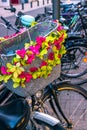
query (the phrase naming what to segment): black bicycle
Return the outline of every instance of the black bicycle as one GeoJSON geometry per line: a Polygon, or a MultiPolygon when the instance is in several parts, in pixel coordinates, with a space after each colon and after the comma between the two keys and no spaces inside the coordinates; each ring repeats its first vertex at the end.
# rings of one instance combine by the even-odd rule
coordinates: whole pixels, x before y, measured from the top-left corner
{"type": "Polygon", "coordinates": [[[71,84],[66,82],[67,81],[63,81],[61,82],[53,83],[46,87],[41,95],[43,95],[39,98],[39,102],[41,102],[42,103],[44,108],[48,108],[47,109],[49,113],[50,108],[51,108],[51,113],[53,116],[55,112],[55,115],[63,124],[66,129],[77,130],[82,129],[86,130],[87,124],[86,126],[87,117],[86,119],[87,111],[87,91],[86,91],[82,88],[78,86],[74,85],[71,84]],[[50,107],[49,108],[49,105],[52,106],[50,107]],[[46,104],[43,103],[47,102],[46,103],[46,104]]]}
{"type": "MultiPolygon", "coordinates": [[[[87,120],[87,91],[82,88],[79,86],[73,85],[66,81],[62,81],[60,82],[57,80],[55,80],[55,81],[48,85],[48,86],[41,90],[36,92],[37,93],[31,96],[32,97],[28,96],[26,99],[31,107],[31,109],[33,112],[36,111],[42,112],[50,115],[57,118],[62,123],[58,123],[61,124],[65,129],[76,130],[82,129],[86,130],[87,126],[86,122],[87,120]]],[[[1,94],[0,101],[3,105],[3,103],[5,104],[12,100],[13,102],[16,99],[18,99],[22,96],[18,96],[13,92],[5,88],[5,92],[4,89],[2,94],[1,94]],[[3,100],[1,100],[2,97],[3,100]],[[3,94],[3,98],[2,96],[3,94]]],[[[36,120],[38,121],[39,124],[42,117],[42,121],[44,117],[40,115],[40,112],[37,118],[41,118],[36,120]]],[[[9,84],[8,82],[8,89],[10,85],[11,86],[10,82],[9,84]]],[[[48,122],[47,121],[46,119],[44,123],[48,122]]],[[[19,91],[18,95],[20,93],[19,91]]],[[[24,94],[22,93],[21,93],[22,95],[24,94]]],[[[24,98],[23,96],[22,98],[24,98]]],[[[42,115],[44,115],[43,113],[42,115]]],[[[46,114],[45,116],[47,116],[46,114]]]]}
{"type": "Polygon", "coordinates": [[[84,35],[82,37],[81,33],[80,35],[75,35],[75,33],[71,34],[66,41],[65,45],[66,47],[67,52],[64,56],[62,60],[62,72],[63,76],[71,78],[74,78],[79,77],[87,72],[86,65],[85,56],[86,58],[87,50],[87,32],[84,20],[82,12],[83,8],[77,8],[77,9],[80,19],[81,24],[77,26],[79,30],[79,26],[80,27],[83,27],[81,28],[80,29],[83,29],[78,31],[82,31],[84,35]]]}
{"type": "MultiPolygon", "coordinates": [[[[4,94],[5,98],[4,96],[4,102],[1,102],[1,99],[0,102],[0,129],[7,130],[14,130],[12,129],[17,130],[39,130],[37,129],[42,130],[42,129],[45,130],[65,130],[59,120],[49,115],[38,111],[34,111],[32,110],[32,106],[30,106],[31,104],[29,102],[29,98],[28,100],[22,97],[18,96],[17,95],[12,93],[11,91],[8,98],[7,94],[4,93],[5,95],[4,94]],[[5,99],[7,100],[5,103],[5,99]]],[[[10,92],[5,88],[2,92],[1,90],[0,92],[1,98],[3,94],[3,92],[4,91],[5,92],[10,92]]]]}
{"type": "MultiPolygon", "coordinates": [[[[77,130],[82,129],[86,130],[87,126],[86,127],[87,115],[87,105],[86,101],[87,97],[87,91],[82,88],[78,86],[73,85],[66,81],[61,81],[61,82],[57,80],[48,85],[44,88],[38,91],[35,94],[31,94],[31,96],[27,95],[27,100],[29,104],[31,107],[32,112],[37,112],[35,111],[49,113],[53,116],[55,113],[55,116],[59,119],[61,123],[59,123],[57,128],[58,130],[58,127],[62,129],[66,129],[77,130]],[[63,125],[64,128],[62,128],[63,125]],[[51,104],[51,108],[50,106],[51,104]],[[52,112],[51,110],[52,108],[52,112]]],[[[4,97],[0,96],[2,105],[3,103],[5,104],[12,100],[12,102],[15,98],[19,99],[20,97],[24,98],[26,97],[25,93],[25,89],[24,91],[20,91],[20,88],[19,91],[17,89],[13,89],[13,85],[11,81],[8,82],[8,83],[3,86],[6,86],[6,91],[2,91],[5,92],[0,94],[4,97]],[[7,97],[8,94],[8,99],[7,97]]],[[[43,124],[47,122],[49,125],[53,126],[58,125],[54,123],[55,121],[53,123],[55,124],[49,124],[50,119],[45,120],[44,116],[40,116],[43,115],[45,115],[46,118],[46,115],[44,114],[40,114],[40,113],[35,116],[34,115],[34,120],[36,118],[39,124],[43,122],[43,124]]],[[[33,120],[30,119],[30,123],[34,126],[34,124],[33,120]]],[[[5,56],[4,58],[9,58],[11,57],[6,57],[8,55],[3,55],[1,56],[5,56]]],[[[43,127],[42,126],[41,124],[39,128],[43,127]]],[[[54,26],[51,27],[54,29],[54,26]]],[[[21,35],[24,36],[26,37],[26,35],[21,35]]],[[[43,32],[44,36],[45,35],[44,32],[43,32]]],[[[55,130],[57,129],[55,128],[54,128],[55,130]]],[[[2,51],[3,53],[3,48],[2,51]]],[[[51,25],[50,23],[49,25],[51,25]]],[[[4,61],[6,61],[5,59],[4,61]]],[[[45,24],[46,26],[46,23],[45,24]]],[[[48,26],[48,23],[47,24],[48,26]]],[[[46,127],[46,124],[45,125],[46,127]]],[[[44,127],[43,128],[44,130],[44,127]]]]}
{"type": "MultiPolygon", "coordinates": [[[[53,129],[59,130],[57,129],[65,130],[60,122],[60,121],[55,118],[51,117],[51,116],[44,113],[41,113],[38,107],[38,110],[34,110],[33,107],[35,107],[35,104],[31,104],[33,103],[33,98],[32,100],[33,95],[38,88],[38,86],[33,88],[33,91],[32,88],[27,92],[21,89],[21,91],[13,88],[13,83],[10,81],[9,81],[4,85],[1,81],[1,86],[4,87],[2,86],[6,87],[1,91],[0,110],[0,116],[1,114],[0,123],[0,128],[4,130],[6,129],[10,130],[12,129],[19,130],[19,129],[23,130],[28,129],[34,130],[43,129],[50,129],[55,130],[53,129]],[[32,128],[28,128],[29,125],[32,128]],[[10,111],[10,112],[8,111],[9,109],[10,111]],[[14,89],[11,89],[12,88],[14,89]],[[17,96],[18,95],[20,96],[17,96]],[[23,99],[20,99],[21,98],[23,99]]],[[[44,37],[48,35],[57,28],[57,23],[53,22],[46,22],[38,24],[30,29],[23,32],[23,33],[10,38],[9,38],[3,42],[2,42],[0,51],[1,55],[0,54],[1,60],[1,66],[5,66],[8,61],[11,62],[11,60],[15,55],[15,50],[23,48],[25,41],[28,42],[32,39],[35,40],[35,37],[42,34],[44,37]],[[46,28],[48,29],[44,32],[42,32],[44,28],[46,28]]],[[[49,79],[47,83],[51,82],[50,79],[49,79]]],[[[54,75],[53,79],[55,77],[54,75]]],[[[42,89],[42,86],[41,87],[42,89]]]]}

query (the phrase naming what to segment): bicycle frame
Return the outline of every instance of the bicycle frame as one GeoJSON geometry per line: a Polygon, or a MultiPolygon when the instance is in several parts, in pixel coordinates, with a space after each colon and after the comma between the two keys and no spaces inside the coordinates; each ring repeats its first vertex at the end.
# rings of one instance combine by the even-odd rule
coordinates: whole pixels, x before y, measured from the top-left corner
{"type": "MultiPolygon", "coordinates": [[[[32,99],[33,103],[32,101],[33,106],[33,109],[36,109],[34,107],[36,106],[38,107],[36,107],[37,109],[41,107],[40,106],[37,106],[38,105],[40,104],[41,106],[42,108],[43,107],[43,103],[46,99],[44,99],[45,95],[47,99],[48,97],[48,100],[50,98],[49,102],[51,107],[53,111],[56,115],[58,119],[59,119],[61,123],[63,123],[60,117],[57,112],[58,109],[63,118],[67,123],[67,127],[70,128],[71,128],[72,125],[65,115],[61,108],[59,103],[57,99],[56,89],[55,84],[53,87],[53,84],[51,84],[49,85],[45,88],[43,92],[39,92],[40,93],[43,93],[41,94],[42,96],[41,98],[40,96],[40,101],[38,97],[37,102],[37,104],[35,104],[35,98],[33,95],[32,99]],[[57,111],[54,105],[53,102],[54,101],[56,105],[57,109],[57,111]],[[53,97],[53,98],[51,98],[51,94],[53,97]],[[53,101],[52,100],[52,99],[55,99],[53,101]]],[[[62,81],[58,83],[61,84],[61,85],[65,83],[68,83],[68,81],[62,81]]],[[[38,94],[38,91],[37,93],[38,94]]]]}

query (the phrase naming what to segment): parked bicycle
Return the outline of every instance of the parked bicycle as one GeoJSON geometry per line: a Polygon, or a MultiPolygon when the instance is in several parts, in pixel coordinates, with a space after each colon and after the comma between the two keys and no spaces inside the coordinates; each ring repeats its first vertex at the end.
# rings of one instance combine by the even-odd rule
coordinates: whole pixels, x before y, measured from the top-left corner
{"type": "MultiPolygon", "coordinates": [[[[60,22],[64,25],[62,26],[67,26],[68,28],[68,32],[70,33],[74,33],[72,32],[80,34],[82,29],[84,29],[84,26],[86,28],[86,16],[87,18],[86,12],[86,8],[81,5],[81,3],[77,3],[79,4],[71,4],[69,9],[68,9],[68,5],[66,5],[64,6],[69,10],[67,12],[63,12],[60,10],[60,20],[61,18],[62,17],[66,20],[61,21],[61,19],[60,22]],[[82,21],[83,21],[84,18],[84,23],[85,25],[83,25],[82,21]],[[82,17],[81,15],[82,12],[82,17]]],[[[51,8],[49,7],[45,7],[44,11],[45,9],[45,17],[49,17],[50,18],[51,17],[52,19],[51,15],[52,17],[53,12],[51,8]]]]}
{"type": "MultiPolygon", "coordinates": [[[[86,69],[85,71],[86,67],[86,63],[84,63],[84,59],[86,55],[87,49],[86,44],[87,40],[85,37],[84,39],[82,35],[78,35],[70,34],[72,35],[68,36],[67,41],[66,39],[65,45],[67,52],[63,57],[62,60],[62,65],[61,63],[62,69],[62,75],[66,77],[70,77],[69,76],[73,78],[73,77],[78,76],[79,76],[84,73],[85,73],[86,69]]],[[[47,18],[46,16],[45,18],[47,18]]]]}
{"type": "Polygon", "coordinates": [[[64,130],[64,129],[56,118],[52,117],[51,116],[44,113],[39,112],[35,112],[31,113],[31,108],[28,104],[28,103],[25,99],[21,98],[17,98],[19,99],[14,99],[10,101],[3,105],[0,105],[0,129],[7,130],[14,130],[12,129],[19,130],[34,130],[41,129],[45,130],[43,129],[58,130],[64,130]],[[32,117],[31,115],[32,113],[32,117]],[[9,110],[11,111],[8,111],[9,110]]]}
{"type": "MultiPolygon", "coordinates": [[[[59,127],[59,130],[66,128],[67,130],[69,129],[74,130],[78,129],[82,129],[84,128],[86,130],[85,126],[86,120],[86,116],[84,120],[84,115],[86,115],[87,113],[86,101],[87,97],[87,91],[86,91],[82,88],[78,86],[75,86],[71,84],[66,81],[58,82],[58,80],[53,80],[55,81],[51,83],[45,87],[40,90],[40,88],[39,89],[35,94],[29,93],[31,92],[27,90],[27,93],[25,94],[25,89],[21,89],[24,91],[20,91],[20,87],[19,89],[13,89],[13,83],[10,81],[5,84],[6,88],[8,88],[6,92],[9,91],[8,94],[8,99],[6,95],[3,94],[1,94],[5,96],[1,99],[6,99],[5,98],[7,99],[3,101],[2,100],[0,101],[5,103],[3,104],[7,104],[7,103],[12,100],[13,104],[15,101],[13,101],[14,99],[14,95],[17,100],[21,97],[26,97],[26,95],[27,94],[28,99],[27,100],[32,109],[31,108],[32,112],[39,111],[49,113],[51,112],[49,111],[52,107],[53,113],[54,114],[55,112],[55,115],[60,121],[64,128],[59,124],[57,128],[58,129],[59,127]],[[49,105],[45,103],[50,103],[51,105],[50,109],[49,109],[49,105]],[[79,125],[81,124],[81,121],[83,121],[83,125],[79,125]],[[31,94],[31,96],[29,95],[31,94]],[[18,95],[20,96],[17,96],[18,95]],[[74,95],[76,96],[73,96],[74,95]]],[[[49,121],[49,119],[51,118],[47,118],[48,120],[48,121],[46,120],[45,119],[42,115],[45,115],[46,118],[46,115],[41,113],[36,112],[35,114],[39,115],[37,117],[36,115],[36,120],[42,124],[42,123],[44,124],[47,122],[50,126],[49,121]]],[[[49,29],[44,32],[45,27],[44,30],[43,28],[42,30],[40,25],[39,32],[40,34],[44,35],[44,36],[46,35],[46,31],[51,31],[51,29],[54,29],[53,23],[52,25],[52,28],[47,28],[49,29]],[[40,32],[40,31],[44,31],[41,33],[40,32]]],[[[55,125],[50,125],[55,127],[52,127],[56,130],[55,126],[58,122],[55,124],[55,121],[51,123],[53,124],[54,123],[55,125]]],[[[34,123],[32,119],[30,117],[30,123],[33,123],[34,123]]],[[[9,54],[5,52],[5,55],[1,55],[4,56],[6,56],[8,60],[7,54],[9,54]]],[[[45,22],[43,25],[51,25],[45,22]]],[[[31,33],[34,34],[33,31],[33,27],[32,29],[31,27],[31,33]]],[[[53,77],[56,75],[57,69],[56,69],[55,73],[53,77]]],[[[34,28],[35,30],[38,25],[37,24],[34,28]]],[[[44,128],[42,125],[38,128],[43,127],[44,130],[44,128]]],[[[35,84],[33,88],[33,90],[35,86],[37,85],[35,84]]],[[[38,31],[37,30],[37,35],[38,35],[38,31]]],[[[35,119],[35,116],[32,118],[35,119]]],[[[38,84],[39,88],[40,86],[38,84]]],[[[57,75],[58,77],[58,72],[57,75]]],[[[45,81],[44,83],[46,83],[45,81]]],[[[4,90],[3,92],[5,92],[4,90]]],[[[31,124],[33,125],[35,124],[31,124]]],[[[20,126],[19,124],[18,126],[20,126]]],[[[1,95],[0,97],[1,98],[1,95]]],[[[6,126],[7,128],[7,125],[6,126]]]]}
{"type": "Polygon", "coordinates": [[[79,16],[81,21],[81,26],[79,26],[83,28],[82,32],[84,32],[84,36],[80,35],[82,34],[76,35],[74,34],[76,33],[71,34],[66,41],[65,45],[67,49],[67,53],[64,56],[62,60],[62,73],[65,77],[74,78],[79,77],[84,74],[86,73],[86,63],[84,59],[85,59],[87,50],[87,44],[86,46],[87,38],[87,32],[86,27],[84,22],[82,12],[81,14],[82,8],[80,9],[81,8],[77,8],[79,16]]]}

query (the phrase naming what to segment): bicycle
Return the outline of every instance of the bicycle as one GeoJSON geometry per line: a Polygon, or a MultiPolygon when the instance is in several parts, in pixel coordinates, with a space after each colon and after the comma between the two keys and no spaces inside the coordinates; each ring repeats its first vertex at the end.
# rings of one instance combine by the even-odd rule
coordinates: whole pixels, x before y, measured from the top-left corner
{"type": "Polygon", "coordinates": [[[80,17],[83,29],[83,30],[85,33],[83,37],[79,36],[80,35],[75,36],[71,35],[71,37],[67,39],[65,45],[67,49],[67,52],[64,56],[62,60],[62,72],[63,76],[70,78],[74,78],[78,77],[77,78],[86,73],[86,62],[84,62],[85,56],[86,58],[87,46],[86,44],[87,38],[86,39],[87,33],[83,19],[80,9],[78,7],[78,12],[80,17]]]}
{"type": "MultiPolygon", "coordinates": [[[[62,10],[60,10],[60,14],[61,12],[60,17],[60,21],[62,24],[62,25],[66,27],[67,25],[68,29],[67,32],[70,33],[74,33],[72,32],[77,33],[74,35],[79,34],[80,34],[82,29],[84,29],[82,22],[82,18],[80,14],[80,12],[82,12],[81,10],[79,11],[80,8],[82,8],[82,7],[81,3],[77,3],[79,4],[75,4],[73,5],[71,4],[72,7],[68,9],[67,5],[64,6],[67,7],[68,11],[69,12],[62,12],[62,10]],[[66,20],[61,21],[61,17],[62,17],[66,20]]],[[[53,12],[51,8],[47,7],[45,7],[44,11],[45,9],[45,13],[47,17],[51,17],[53,13],[51,12],[53,12]]],[[[86,13],[84,6],[83,8],[83,13],[85,14],[81,14],[84,16],[85,29],[86,27],[86,15],[85,11],[86,13]]]]}
{"type": "Polygon", "coordinates": [[[12,12],[12,14],[13,12],[16,17],[15,23],[14,23],[17,28],[19,29],[25,27],[29,28],[30,26],[31,28],[31,23],[34,22],[35,22],[35,18],[33,16],[24,14],[24,13],[20,11],[16,14],[16,9],[17,8],[13,7],[13,5],[10,5],[10,8],[5,8],[3,9],[8,10],[12,12]]]}
{"type": "MultiPolygon", "coordinates": [[[[71,85],[73,84],[65,83],[64,81],[62,82],[56,83],[56,85],[52,85],[45,90],[45,96],[44,100],[48,103],[49,102],[51,106],[53,112],[54,112],[58,119],[60,119],[62,123],[63,123],[65,128],[68,129],[75,130],[84,129],[86,130],[86,126],[87,127],[85,123],[86,120],[83,121],[83,126],[81,126],[82,124],[80,125],[82,119],[84,115],[87,115],[86,103],[87,99],[87,91],[84,91],[84,89],[79,87],[80,86],[71,85]],[[82,103],[83,105],[84,103],[85,110],[84,108],[80,109],[80,107],[83,107],[82,103]],[[47,92],[47,96],[46,94],[47,92]],[[77,97],[74,97],[75,96],[77,97]]],[[[42,97],[43,99],[43,96],[42,97]]],[[[49,111],[49,108],[48,109],[49,111]]]]}
{"type": "MultiPolygon", "coordinates": [[[[84,75],[86,71],[85,69],[86,63],[84,63],[83,59],[84,59],[86,52],[87,48],[86,47],[86,41],[85,37],[83,40],[82,37],[79,37],[71,35],[71,37],[67,39],[66,38],[65,46],[67,50],[67,53],[63,56],[62,61],[62,65],[61,63],[62,69],[62,73],[61,73],[62,75],[60,76],[71,78],[80,77],[83,73],[84,75]],[[84,69],[80,69],[82,68],[81,67],[83,68],[83,64],[84,65],[84,69]],[[73,39],[74,37],[74,41],[73,39]],[[82,65],[80,65],[81,63],[82,65]]],[[[9,25],[11,25],[12,28],[14,28],[6,19],[2,17],[6,23],[6,25],[8,25],[10,27],[9,25]]]]}
{"type": "Polygon", "coordinates": [[[44,128],[51,130],[65,130],[61,125],[57,119],[52,117],[51,116],[44,113],[39,112],[35,112],[31,113],[31,108],[28,103],[25,99],[21,98],[16,99],[14,98],[15,99],[11,100],[3,105],[0,105],[0,129],[7,130],[14,130],[12,129],[19,130],[31,130],[42,129],[46,129],[44,128]],[[10,111],[10,112],[8,111],[9,109],[10,111]],[[32,113],[32,117],[31,115],[32,113]]]}
{"type": "MultiPolygon", "coordinates": [[[[4,98],[4,103],[3,103],[2,99],[0,104],[2,104],[1,108],[0,109],[1,113],[0,113],[2,118],[0,120],[1,124],[0,125],[1,129],[11,129],[9,130],[14,129],[29,129],[27,128],[26,127],[28,123],[29,116],[28,112],[29,113],[28,109],[32,108],[31,109],[32,113],[33,115],[30,117],[30,121],[29,119],[31,129],[41,129],[42,126],[42,129],[45,129],[45,126],[50,129],[57,130],[55,129],[63,130],[64,130],[64,129],[61,123],[59,123],[59,121],[54,118],[51,118],[51,116],[48,116],[48,115],[44,113],[40,113],[38,110],[38,112],[34,111],[36,110],[32,111],[33,110],[33,106],[32,102],[29,102],[34,100],[31,100],[32,96],[31,94],[30,97],[28,92],[28,99],[26,99],[29,103],[30,107],[31,106],[30,108],[28,107],[27,103],[23,104],[25,102],[25,96],[24,99],[20,100],[20,97],[24,97],[18,94],[19,96],[17,97],[15,93],[16,99],[14,98],[13,89],[12,91],[11,89],[10,94],[9,94],[6,93],[5,97],[6,96],[6,100],[6,102],[4,98]],[[14,103],[15,105],[16,106],[14,107],[19,108],[18,113],[16,109],[11,109],[12,108],[13,106],[14,103]],[[10,111],[10,114],[9,113],[9,111],[6,110],[8,110],[10,109],[13,111],[10,111]],[[23,116],[21,112],[21,111],[23,112],[24,110],[23,116]],[[21,104],[23,107],[19,107],[21,104]],[[40,124],[40,127],[36,125],[40,124]],[[27,107],[25,109],[24,105],[25,106],[27,107]],[[7,95],[9,95],[7,99],[7,95]],[[11,100],[11,96],[13,96],[12,98],[11,100]],[[15,121],[13,124],[14,119],[15,121]],[[21,101],[23,100],[23,102],[21,101]],[[19,103],[20,105],[18,105],[19,103]],[[3,121],[2,119],[3,117],[3,121]],[[35,125],[34,123],[35,121],[35,125]],[[15,114],[12,114],[13,113],[15,114]],[[14,118],[11,118],[12,117],[14,118]],[[9,123],[10,122],[12,123],[9,123]],[[34,114],[33,113],[34,112],[34,114]]],[[[7,44],[4,44],[4,50],[2,49],[1,48],[0,53],[2,52],[2,58],[1,60],[4,62],[0,62],[4,64],[9,60],[10,62],[10,59],[9,58],[13,56],[14,54],[15,56],[15,51],[17,48],[15,50],[14,45],[17,47],[18,47],[17,44],[18,39],[21,38],[21,36],[16,36],[18,37],[13,38],[15,37],[9,39],[5,41],[4,42],[5,43],[9,43],[11,45],[8,49],[6,53],[5,48],[7,44]],[[12,48],[10,49],[13,50],[13,53],[10,53],[9,51],[10,47],[12,47],[13,44],[14,51],[12,48]],[[13,40],[15,40],[16,38],[16,46],[13,42],[13,40]],[[9,59],[6,61],[7,60],[3,60],[3,57],[9,59]],[[4,53],[6,54],[3,55],[3,53],[4,53]],[[7,42],[8,41],[10,42],[7,42]]],[[[39,24],[36,26],[31,28],[30,35],[31,33],[32,34],[33,29],[36,29],[37,26],[42,27],[48,27],[49,24],[50,28],[48,28],[47,32],[42,32],[43,37],[44,36],[46,36],[51,32],[57,27],[57,25],[55,22],[54,24],[50,22],[48,23],[50,24],[46,23],[39,24]]],[[[32,35],[31,36],[31,40],[32,38],[33,37],[34,40],[34,36],[36,37],[39,34],[37,33],[35,33],[37,34],[32,36],[32,35]]],[[[8,86],[11,87],[9,82],[8,81],[7,85],[5,85],[8,89],[8,86]]],[[[22,39],[23,38],[26,37],[25,33],[20,35],[22,35],[22,39]]],[[[36,32],[38,32],[38,29],[40,30],[39,27],[36,32]]],[[[36,90],[32,89],[35,90],[31,92],[35,93],[33,92],[36,90]]],[[[19,47],[21,46],[19,43],[19,47]]],[[[2,44],[3,46],[3,42],[2,41],[2,44]]],[[[6,91],[9,93],[8,90],[6,91]]],[[[21,93],[24,94],[26,93],[21,93]]],[[[39,32],[40,33],[40,34],[42,33],[39,32]]],[[[23,43],[23,40],[22,41],[23,43]]],[[[35,104],[34,105],[35,107],[35,104]]]]}
{"type": "MultiPolygon", "coordinates": [[[[37,91],[36,94],[32,94],[31,98],[28,99],[30,106],[32,105],[32,110],[35,110],[35,111],[38,110],[39,111],[47,112],[48,113],[49,112],[49,109],[47,109],[47,105],[46,105],[46,102],[50,102],[52,110],[52,108],[57,117],[60,121],[62,124],[66,129],[73,129],[73,130],[76,130],[76,127],[77,129],[80,129],[80,128],[83,129],[83,128],[86,128],[84,126],[81,126],[79,125],[80,123],[78,124],[78,121],[75,120],[76,118],[73,119],[73,120],[69,120],[69,117],[66,115],[66,112],[64,112],[65,108],[67,109],[67,112],[68,112],[68,109],[70,111],[70,110],[74,110],[74,113],[71,115],[74,116],[74,114],[76,114],[76,112],[79,109],[82,102],[84,104],[84,102],[86,102],[86,98],[87,98],[87,91],[84,90],[84,89],[78,86],[75,86],[69,83],[67,83],[67,81],[62,81],[62,82],[59,82],[59,83],[57,82],[58,80],[56,80],[54,82],[52,82],[52,84],[50,84],[45,88],[44,89],[41,89],[41,91],[37,91]],[[73,99],[74,98],[72,93],[75,93],[76,96],[75,97],[77,97],[77,95],[79,95],[79,98],[78,99],[76,98],[75,100],[73,99]],[[69,103],[68,105],[70,105],[69,107],[67,108],[65,106],[61,106],[61,105],[67,105],[66,102],[69,103]],[[68,99],[66,98],[67,97],[71,95],[72,96],[72,99],[70,97],[68,99]],[[75,126],[75,128],[72,127],[74,126],[75,123],[77,122],[77,126],[75,126]],[[71,106],[70,102],[68,101],[71,100],[72,103],[72,106],[71,106]],[[75,108],[72,109],[72,106],[75,107],[75,108]],[[57,113],[59,110],[60,114],[57,113]],[[62,94],[63,91],[65,92],[62,94]],[[73,103],[76,103],[73,105],[73,103]],[[62,96],[60,96],[62,94],[62,96]],[[59,96],[61,97],[59,98],[59,96]],[[63,98],[63,100],[61,98],[63,98]],[[64,101],[65,99],[66,101],[64,101]],[[61,102],[62,104],[60,104],[61,102]],[[69,109],[71,107],[71,109],[69,109]],[[62,101],[63,101],[63,104],[62,101]],[[70,92],[70,91],[72,91],[70,92]],[[65,93],[65,95],[64,94],[65,93]],[[80,99],[82,99],[80,100],[80,99]],[[59,102],[59,101],[61,101],[59,102]],[[76,101],[74,102],[74,101],[76,101]],[[76,106],[76,105],[78,105],[76,106]],[[55,107],[57,107],[55,108],[55,107]],[[61,117],[63,117],[61,118],[61,117]],[[67,91],[67,92],[66,92],[67,91]],[[58,97],[58,98],[57,97],[58,97]],[[83,100],[84,99],[84,100],[83,100]],[[64,108],[64,109],[63,109],[64,108]],[[74,120],[74,121],[73,120],[74,120]]],[[[24,97],[25,92],[24,92],[25,90],[23,89],[24,91],[20,91],[20,88],[19,91],[16,90],[16,91],[13,89],[13,85],[12,82],[9,81],[8,83],[6,84],[6,86],[9,90],[11,90],[11,92],[15,93],[19,95],[19,98],[20,96],[24,97]]],[[[86,116],[86,111],[83,111],[86,110],[87,108],[85,105],[82,105],[83,108],[82,108],[82,112],[81,115],[84,115],[84,113],[85,113],[86,116]],[[84,113],[83,112],[84,112],[84,113]]],[[[80,122],[80,118],[78,118],[80,122]]],[[[46,32],[45,32],[45,35],[46,35],[46,32]]],[[[69,113],[70,115],[71,113],[69,113]]],[[[44,34],[44,32],[43,33],[44,34]]],[[[13,94],[11,93],[11,94],[13,94]]],[[[79,114],[78,115],[79,116],[79,114]]],[[[48,24],[47,24],[48,25],[48,24]]],[[[54,28],[54,27],[53,28],[54,28]]],[[[28,94],[29,95],[29,94],[28,94]]],[[[26,96],[26,95],[25,95],[26,96]]],[[[7,101],[6,101],[7,102],[7,101]]],[[[41,117],[41,116],[40,116],[41,117]]],[[[81,116],[82,117],[82,116],[81,116]]],[[[85,125],[85,124],[84,125],[85,125]]]]}

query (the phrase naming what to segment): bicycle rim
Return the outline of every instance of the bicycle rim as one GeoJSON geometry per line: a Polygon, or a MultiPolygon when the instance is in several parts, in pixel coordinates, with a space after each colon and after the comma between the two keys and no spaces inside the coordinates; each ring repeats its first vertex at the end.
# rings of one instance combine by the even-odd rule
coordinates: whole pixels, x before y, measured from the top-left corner
{"type": "Polygon", "coordinates": [[[84,71],[85,73],[85,71],[87,67],[85,66],[87,66],[87,62],[84,61],[85,57],[86,57],[87,49],[86,47],[79,46],[75,46],[75,47],[68,48],[67,51],[67,52],[62,59],[62,65],[61,63],[62,69],[62,74],[65,76],[67,76],[71,78],[80,76],[84,71]]]}
{"type": "MultiPolygon", "coordinates": [[[[63,85],[58,86],[57,99],[63,112],[71,124],[71,126],[66,125],[66,123],[64,123],[67,130],[69,129],[70,130],[86,130],[87,128],[87,99],[86,101],[87,97],[87,92],[83,89],[79,87],[78,88],[72,85],[67,84],[63,84],[63,85]]],[[[65,122],[64,118],[60,117],[62,118],[62,122],[65,122]]],[[[60,115],[61,117],[61,114],[60,115]]]]}

